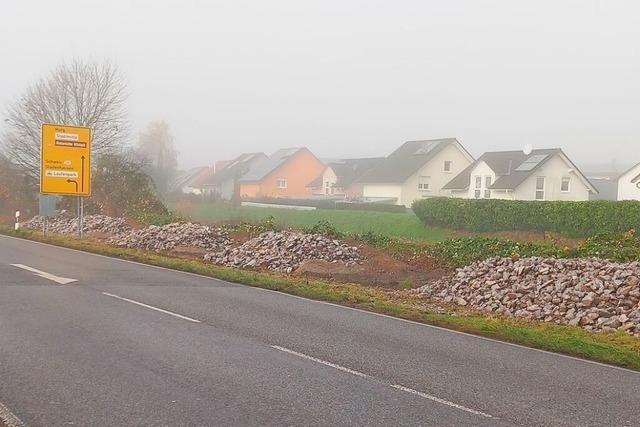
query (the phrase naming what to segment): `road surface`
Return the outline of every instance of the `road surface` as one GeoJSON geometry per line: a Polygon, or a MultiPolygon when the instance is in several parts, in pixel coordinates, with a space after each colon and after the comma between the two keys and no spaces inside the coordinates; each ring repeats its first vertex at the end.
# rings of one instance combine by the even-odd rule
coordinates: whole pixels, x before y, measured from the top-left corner
{"type": "Polygon", "coordinates": [[[273,292],[13,238],[0,236],[0,415],[3,407],[26,426],[69,426],[366,425],[472,426],[546,425],[551,426],[640,426],[640,373],[530,349],[360,311],[273,292]]]}

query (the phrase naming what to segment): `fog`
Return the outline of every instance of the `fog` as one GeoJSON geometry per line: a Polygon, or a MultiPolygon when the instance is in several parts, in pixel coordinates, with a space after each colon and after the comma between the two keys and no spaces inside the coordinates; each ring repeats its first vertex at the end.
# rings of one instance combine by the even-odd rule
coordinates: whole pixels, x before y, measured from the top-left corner
{"type": "Polygon", "coordinates": [[[640,3],[636,1],[477,1],[403,1],[341,0],[306,1],[284,0],[258,1],[20,1],[4,1],[0,15],[0,104],[3,108],[29,85],[64,60],[79,59],[110,60],[117,64],[128,82],[132,140],[152,120],[167,119],[174,133],[181,167],[198,166],[233,157],[244,151],[274,151],[280,147],[307,146],[320,157],[382,156],[389,153],[405,140],[456,136],[476,157],[489,150],[517,149],[531,143],[535,148],[561,147],[582,167],[640,162],[640,3]]]}

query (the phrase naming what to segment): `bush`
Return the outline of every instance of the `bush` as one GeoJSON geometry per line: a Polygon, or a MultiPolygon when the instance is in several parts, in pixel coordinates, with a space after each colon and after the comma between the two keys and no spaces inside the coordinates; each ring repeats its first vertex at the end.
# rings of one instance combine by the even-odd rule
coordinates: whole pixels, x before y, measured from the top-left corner
{"type": "Polygon", "coordinates": [[[344,234],[336,229],[336,227],[327,220],[321,220],[311,227],[303,228],[303,232],[307,234],[318,234],[322,235],[336,239],[342,239],[344,236],[344,234]]]}
{"type": "Polygon", "coordinates": [[[633,261],[640,261],[640,237],[636,233],[634,229],[622,234],[602,234],[586,239],[577,246],[575,250],[575,255],[579,257],[593,257],[604,258],[616,261],[626,262],[633,261]]]}
{"type": "Polygon", "coordinates": [[[568,248],[562,248],[553,242],[545,243],[539,243],[535,242],[523,243],[514,241],[507,239],[479,237],[469,237],[443,241],[433,244],[427,249],[428,253],[442,262],[454,267],[461,267],[471,263],[493,257],[528,257],[535,256],[557,258],[567,257],[570,254],[568,248]]]}
{"type": "Polygon", "coordinates": [[[603,233],[619,233],[640,227],[640,201],[592,201],[570,202],[555,201],[551,202],[497,200],[493,199],[485,200],[446,198],[432,198],[416,201],[412,209],[425,225],[481,232],[524,230],[539,231],[551,231],[574,237],[585,237],[603,233]]]}

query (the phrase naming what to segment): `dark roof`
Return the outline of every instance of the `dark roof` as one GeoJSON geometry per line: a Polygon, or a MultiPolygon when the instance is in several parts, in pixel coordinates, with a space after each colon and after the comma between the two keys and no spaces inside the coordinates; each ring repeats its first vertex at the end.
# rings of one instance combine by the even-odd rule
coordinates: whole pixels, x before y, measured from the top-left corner
{"type": "Polygon", "coordinates": [[[357,181],[364,183],[401,183],[405,181],[415,173],[439,152],[451,144],[457,144],[472,160],[472,158],[455,138],[446,138],[444,139],[409,141],[405,143],[375,166],[363,174],[357,181]]]}
{"type": "Polygon", "coordinates": [[[443,189],[454,190],[465,190],[470,186],[471,173],[476,166],[481,162],[485,162],[494,172],[498,178],[491,187],[493,189],[514,189],[519,185],[547,160],[554,154],[560,153],[561,149],[540,149],[532,151],[528,156],[522,150],[514,151],[486,152],[444,186],[443,189]],[[528,159],[539,160],[538,162],[527,162],[528,159]]]}
{"type": "Polygon", "coordinates": [[[196,180],[202,176],[210,171],[209,167],[204,166],[202,167],[196,167],[189,170],[181,173],[170,183],[169,187],[170,191],[184,187],[189,186],[196,180]]]}
{"type": "Polygon", "coordinates": [[[203,184],[206,186],[219,185],[231,179],[235,179],[236,176],[241,177],[249,171],[252,164],[258,161],[267,159],[266,153],[258,152],[253,153],[246,153],[242,154],[227,164],[219,171],[208,178],[203,184]]]}
{"type": "Polygon", "coordinates": [[[271,156],[267,157],[263,160],[253,164],[248,172],[241,178],[240,182],[254,182],[261,181],[271,173],[300,151],[307,149],[302,147],[298,147],[296,148],[291,148],[281,149],[272,154],[271,156]]]}
{"type": "Polygon", "coordinates": [[[617,200],[618,196],[618,179],[604,178],[595,178],[591,177],[590,181],[598,191],[598,194],[590,194],[590,200],[617,200]]]}
{"type": "MultiPolygon", "coordinates": [[[[348,188],[360,177],[369,170],[376,166],[385,159],[377,156],[377,158],[359,158],[345,159],[332,161],[327,163],[327,168],[331,168],[337,177],[337,181],[334,187],[343,188],[348,188]]],[[[322,186],[324,170],[323,172],[306,186],[310,188],[316,188],[322,186]]]]}

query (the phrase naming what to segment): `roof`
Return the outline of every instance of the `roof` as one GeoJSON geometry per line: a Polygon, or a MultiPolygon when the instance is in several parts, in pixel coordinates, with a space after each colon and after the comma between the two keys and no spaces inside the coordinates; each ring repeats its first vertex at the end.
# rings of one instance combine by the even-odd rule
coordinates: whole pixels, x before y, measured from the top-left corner
{"type": "Polygon", "coordinates": [[[348,188],[360,177],[369,170],[377,165],[385,159],[377,156],[376,158],[357,158],[337,160],[327,163],[327,166],[320,175],[306,186],[310,188],[316,188],[322,186],[323,182],[322,180],[324,172],[327,168],[331,168],[337,177],[335,187],[344,188],[348,188]]]}
{"type": "Polygon", "coordinates": [[[266,153],[258,152],[253,153],[244,153],[232,160],[226,163],[224,167],[216,173],[208,177],[208,178],[203,184],[207,186],[219,185],[231,179],[235,179],[236,176],[241,177],[249,171],[251,166],[253,163],[267,159],[266,153]]]}
{"type": "Polygon", "coordinates": [[[590,200],[617,200],[618,196],[618,179],[604,178],[595,178],[591,177],[590,181],[596,188],[598,190],[598,194],[593,194],[590,196],[590,200]]]}
{"type": "Polygon", "coordinates": [[[447,138],[443,139],[425,140],[410,141],[406,142],[378,164],[364,173],[357,181],[365,183],[403,183],[415,173],[438,153],[451,144],[455,144],[472,160],[473,158],[455,138],[447,138]]]}
{"type": "MultiPolygon", "coordinates": [[[[550,149],[541,149],[533,150],[527,155],[522,150],[512,151],[486,152],[443,187],[443,189],[450,190],[465,190],[469,188],[472,170],[482,161],[496,174],[497,178],[490,189],[514,189],[521,184],[549,159],[558,154],[562,154],[565,158],[579,174],[581,174],[563,153],[561,149],[557,148],[550,149]]],[[[583,176],[584,180],[588,182],[587,178],[583,176]]]]}
{"type": "Polygon", "coordinates": [[[256,182],[261,181],[296,154],[302,150],[308,150],[303,147],[297,147],[295,148],[287,148],[278,150],[270,156],[259,162],[254,163],[246,174],[241,178],[240,182],[256,182]]]}
{"type": "Polygon", "coordinates": [[[198,184],[201,179],[211,173],[211,168],[205,166],[193,168],[179,174],[177,178],[171,183],[169,187],[171,191],[181,188],[189,186],[194,186],[194,183],[198,184]]]}

